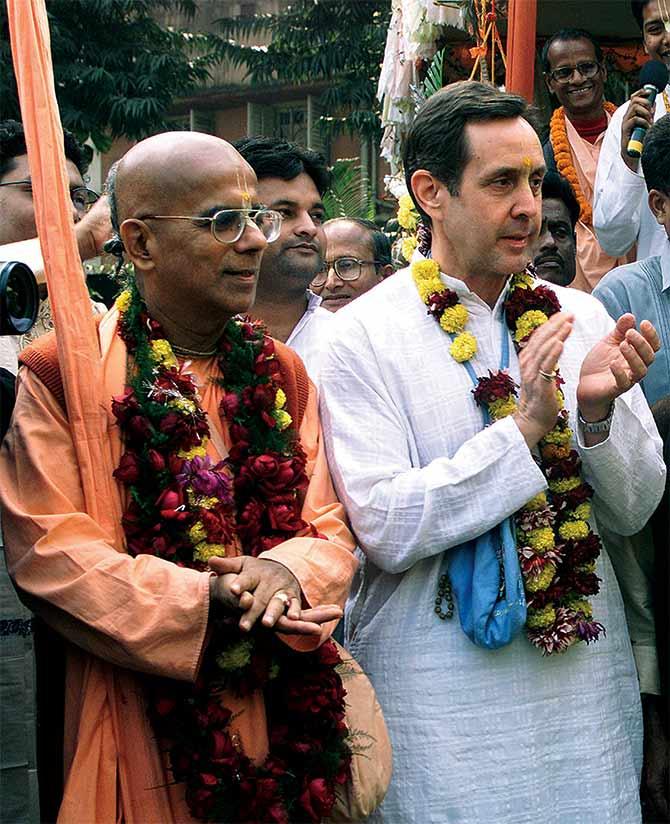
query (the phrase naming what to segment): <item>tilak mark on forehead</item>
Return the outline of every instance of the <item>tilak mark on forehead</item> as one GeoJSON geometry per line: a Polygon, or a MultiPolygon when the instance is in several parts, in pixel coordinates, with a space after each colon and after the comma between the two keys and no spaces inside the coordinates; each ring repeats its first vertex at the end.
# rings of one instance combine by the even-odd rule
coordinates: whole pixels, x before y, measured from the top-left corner
{"type": "Polygon", "coordinates": [[[242,193],[242,207],[246,209],[250,208],[252,201],[252,199],[248,189],[247,179],[246,175],[236,172],[236,177],[238,189],[240,189],[242,193]]]}

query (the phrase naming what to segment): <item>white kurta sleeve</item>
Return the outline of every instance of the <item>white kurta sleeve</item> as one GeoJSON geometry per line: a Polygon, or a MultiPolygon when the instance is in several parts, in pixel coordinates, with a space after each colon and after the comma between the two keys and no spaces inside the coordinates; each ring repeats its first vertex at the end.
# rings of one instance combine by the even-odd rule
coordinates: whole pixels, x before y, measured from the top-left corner
{"type": "Polygon", "coordinates": [[[389,573],[403,572],[418,562],[486,532],[512,514],[547,485],[513,419],[502,420],[464,441],[453,455],[443,455],[422,466],[405,415],[381,376],[376,357],[364,329],[347,324],[342,333],[337,328],[323,364],[321,379],[321,413],[327,452],[336,489],[348,512],[360,545],[375,565],[389,573]]]}
{"type": "Polygon", "coordinates": [[[595,488],[594,503],[600,521],[621,535],[633,535],[642,529],[657,507],[663,494],[666,470],[663,460],[662,443],[641,388],[637,385],[616,400],[609,437],[597,446],[585,447],[580,426],[577,431],[578,449],[583,462],[584,478],[595,488]]]}
{"type": "Polygon", "coordinates": [[[641,171],[635,172],[631,171],[621,157],[621,127],[627,104],[623,104],[613,115],[608,126],[599,157],[594,190],[593,224],[600,245],[607,254],[616,257],[626,254],[636,241],[640,229],[641,211],[646,202],[646,190],[644,177],[641,171]]]}

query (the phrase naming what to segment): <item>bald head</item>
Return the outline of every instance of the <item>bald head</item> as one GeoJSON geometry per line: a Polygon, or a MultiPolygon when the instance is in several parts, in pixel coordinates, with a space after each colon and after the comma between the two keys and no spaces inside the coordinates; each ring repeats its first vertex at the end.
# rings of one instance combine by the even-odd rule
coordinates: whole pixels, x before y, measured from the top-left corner
{"type": "Polygon", "coordinates": [[[238,183],[241,189],[255,184],[255,175],[250,166],[228,142],[214,136],[192,132],[169,132],[147,138],[136,145],[120,160],[115,171],[114,192],[116,214],[119,225],[126,219],[144,214],[156,214],[174,211],[175,204],[183,202],[212,180],[212,176],[238,183]]]}

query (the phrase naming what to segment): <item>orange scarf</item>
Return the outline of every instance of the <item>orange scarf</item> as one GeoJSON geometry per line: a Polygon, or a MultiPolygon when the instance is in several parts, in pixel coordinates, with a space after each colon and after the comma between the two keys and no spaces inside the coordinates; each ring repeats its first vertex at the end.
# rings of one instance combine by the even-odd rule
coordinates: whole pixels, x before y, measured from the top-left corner
{"type": "MultiPolygon", "coordinates": [[[[550,123],[550,140],[554,154],[557,169],[570,183],[580,207],[580,220],[587,226],[592,226],[592,206],[583,194],[575,167],[567,134],[565,111],[563,106],[554,111],[550,123]]],[[[605,102],[602,107],[609,115],[613,114],[617,107],[613,103],[605,102]]]]}

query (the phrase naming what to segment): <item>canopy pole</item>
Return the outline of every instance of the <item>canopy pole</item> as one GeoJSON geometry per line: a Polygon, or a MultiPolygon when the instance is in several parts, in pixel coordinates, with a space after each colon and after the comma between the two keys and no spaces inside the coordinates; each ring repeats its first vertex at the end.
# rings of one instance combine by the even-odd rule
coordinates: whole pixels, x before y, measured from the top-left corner
{"type": "Polygon", "coordinates": [[[537,0],[510,0],[508,10],[506,91],[524,96],[531,104],[534,97],[535,46],[537,23],[537,0]]]}

